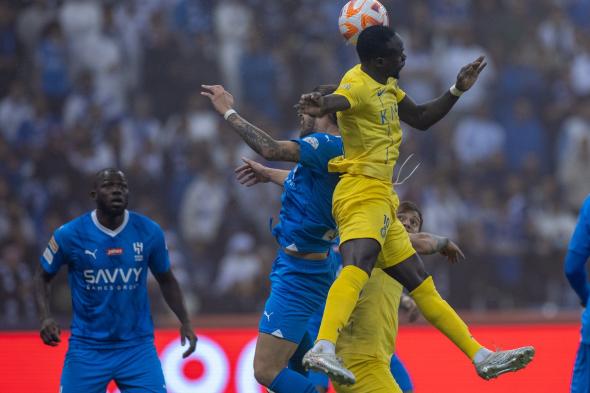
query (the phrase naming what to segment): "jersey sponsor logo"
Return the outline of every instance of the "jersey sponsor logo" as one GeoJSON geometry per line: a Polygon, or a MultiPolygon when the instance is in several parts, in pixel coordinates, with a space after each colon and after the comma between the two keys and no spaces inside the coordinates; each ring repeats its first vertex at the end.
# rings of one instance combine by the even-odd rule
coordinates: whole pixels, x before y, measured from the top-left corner
{"type": "Polygon", "coordinates": [[[270,318],[271,316],[274,312],[270,312],[270,314],[266,312],[268,311],[264,310],[263,314],[266,318],[267,317],[268,322],[270,322],[270,318]]]}
{"type": "Polygon", "coordinates": [[[44,252],[43,255],[44,258],[50,266],[52,264],[54,256],[53,255],[48,247],[47,247],[44,252]]]}
{"type": "MultiPolygon", "coordinates": [[[[86,284],[97,285],[111,284],[136,284],[139,282],[139,278],[143,269],[142,267],[137,268],[133,267],[126,269],[121,268],[111,269],[100,269],[96,270],[92,269],[88,269],[84,270],[84,280],[86,284]]],[[[130,287],[134,285],[129,285],[130,289],[135,289],[130,287]]],[[[86,289],[90,289],[87,285],[86,289]]],[[[122,289],[127,289],[126,287],[122,289]]]]}
{"type": "Polygon", "coordinates": [[[107,255],[110,256],[122,255],[123,253],[123,249],[121,248],[111,248],[107,249],[107,255]]]}
{"type": "Polygon", "coordinates": [[[342,85],[341,88],[346,90],[350,90],[351,89],[351,85],[350,83],[346,83],[342,85]]]}
{"type": "Polygon", "coordinates": [[[135,252],[134,258],[136,262],[140,262],[143,261],[143,242],[135,242],[134,241],[133,246],[134,254],[135,252]]]}
{"type": "Polygon", "coordinates": [[[49,241],[48,246],[49,244],[49,247],[53,253],[54,254],[58,252],[59,248],[59,246],[56,241],[54,237],[55,236],[52,236],[49,241]]]}
{"type": "Polygon", "coordinates": [[[97,249],[93,250],[95,251],[85,250],[85,255],[89,255],[93,257],[96,261],[96,252],[99,250],[97,249]]]}
{"type": "Polygon", "coordinates": [[[302,139],[304,141],[312,146],[314,150],[318,150],[317,149],[319,146],[319,142],[317,138],[313,137],[307,137],[302,139]]]}

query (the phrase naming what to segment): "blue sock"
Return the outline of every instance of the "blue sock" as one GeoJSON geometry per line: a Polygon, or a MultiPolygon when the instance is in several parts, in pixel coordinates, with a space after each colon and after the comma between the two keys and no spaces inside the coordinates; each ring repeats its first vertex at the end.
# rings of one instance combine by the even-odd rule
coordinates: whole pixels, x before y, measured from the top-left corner
{"type": "Polygon", "coordinates": [[[289,361],[288,366],[289,369],[295,371],[304,376],[308,378],[309,372],[303,368],[302,361],[303,357],[308,350],[312,348],[313,343],[308,333],[305,333],[297,349],[289,361]]]}
{"type": "Polygon", "coordinates": [[[318,393],[311,381],[297,372],[284,368],[274,379],[269,389],[276,393],[318,393]]]}

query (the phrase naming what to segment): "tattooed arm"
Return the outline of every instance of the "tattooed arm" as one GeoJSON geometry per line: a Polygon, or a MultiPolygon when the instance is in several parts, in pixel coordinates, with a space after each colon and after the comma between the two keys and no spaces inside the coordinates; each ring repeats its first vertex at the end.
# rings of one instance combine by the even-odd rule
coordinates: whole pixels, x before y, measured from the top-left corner
{"type": "MultiPolygon", "coordinates": [[[[299,162],[300,150],[299,144],[291,141],[278,141],[273,138],[267,133],[249,122],[234,111],[225,118],[232,127],[251,148],[267,160],[274,161],[284,161],[299,162]]],[[[200,93],[209,98],[217,111],[224,116],[233,108],[233,96],[220,85],[202,85],[204,90],[200,93]]]]}
{"type": "Polygon", "coordinates": [[[236,113],[228,116],[228,121],[232,127],[251,148],[267,160],[274,161],[285,161],[298,162],[300,155],[300,145],[291,141],[277,141],[264,131],[253,125],[236,113]]]}

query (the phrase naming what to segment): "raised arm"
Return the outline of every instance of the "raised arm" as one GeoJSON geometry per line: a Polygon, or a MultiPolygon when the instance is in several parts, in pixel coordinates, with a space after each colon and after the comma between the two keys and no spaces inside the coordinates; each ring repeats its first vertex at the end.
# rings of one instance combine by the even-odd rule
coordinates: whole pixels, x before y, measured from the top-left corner
{"type": "Polygon", "coordinates": [[[333,113],[349,109],[351,106],[347,98],[338,94],[331,94],[323,96],[318,92],[312,92],[314,93],[305,94],[301,96],[298,106],[298,110],[302,113],[316,117],[320,117],[330,113],[333,113]]]}
{"type": "Polygon", "coordinates": [[[189,343],[189,347],[183,354],[183,358],[187,357],[196,350],[197,337],[192,328],[190,320],[184,302],[183,296],[178,283],[171,269],[163,273],[153,273],[160,287],[163,297],[168,305],[175,314],[181,323],[180,331],[181,339],[181,343],[183,346],[188,338],[189,343]]]}
{"type": "Polygon", "coordinates": [[[418,254],[427,255],[436,253],[440,253],[445,256],[446,256],[450,263],[457,263],[460,259],[464,259],[465,257],[461,249],[452,241],[445,237],[435,235],[424,232],[412,233],[409,234],[412,245],[418,254]]]}
{"type": "Polygon", "coordinates": [[[200,95],[208,97],[217,111],[224,117],[243,140],[255,151],[267,160],[274,161],[284,161],[297,162],[299,159],[300,148],[297,143],[290,141],[277,141],[264,131],[249,122],[238,114],[233,108],[234,101],[233,96],[220,85],[202,85],[203,90],[200,95]]]}
{"type": "Polygon", "coordinates": [[[40,337],[45,344],[51,346],[57,346],[61,340],[60,335],[61,331],[59,325],[51,315],[50,310],[50,293],[51,286],[50,284],[55,275],[45,272],[42,267],[38,264],[34,278],[35,298],[39,315],[39,319],[41,324],[40,333],[40,337]]]}
{"type": "Polygon", "coordinates": [[[458,100],[459,96],[473,86],[481,72],[487,64],[482,56],[473,62],[463,67],[458,74],[456,83],[451,88],[438,98],[427,103],[418,105],[408,96],[402,99],[398,105],[398,110],[400,119],[409,125],[417,129],[426,130],[444,117],[451,109],[458,100]]]}
{"type": "Polygon", "coordinates": [[[289,170],[285,170],[267,167],[255,161],[246,158],[242,158],[245,164],[235,169],[236,177],[240,184],[250,187],[256,184],[271,182],[280,186],[283,187],[284,182],[290,172],[289,170]]]}

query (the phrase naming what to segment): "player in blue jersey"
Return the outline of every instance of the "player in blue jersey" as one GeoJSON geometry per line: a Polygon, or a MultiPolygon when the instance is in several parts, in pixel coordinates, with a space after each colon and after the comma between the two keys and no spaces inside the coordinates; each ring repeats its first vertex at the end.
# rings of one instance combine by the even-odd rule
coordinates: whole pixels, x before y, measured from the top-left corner
{"type": "MultiPolygon", "coordinates": [[[[439,252],[446,256],[451,262],[455,262],[464,257],[461,251],[451,240],[438,236],[420,232],[423,224],[422,214],[418,207],[410,202],[402,202],[398,209],[398,218],[410,236],[412,244],[420,254],[433,254],[439,252]]],[[[247,186],[270,181],[282,187],[289,174],[289,171],[267,167],[257,162],[250,160],[246,160],[246,164],[236,169],[238,181],[247,186]]],[[[290,362],[290,366],[294,364],[299,364],[304,354],[313,344],[318,332],[323,313],[323,307],[310,318],[308,324],[308,334],[305,336],[290,362]]],[[[389,370],[403,393],[413,393],[413,383],[407,370],[397,355],[393,354],[389,363],[389,370]]],[[[308,376],[315,386],[318,393],[325,393],[328,388],[328,376],[323,373],[311,371],[308,376]]],[[[417,307],[410,297],[404,295],[406,304],[402,307],[410,313],[410,318],[415,317],[417,307]]],[[[384,304],[374,304],[376,312],[380,312],[378,308],[384,304]]],[[[341,265],[339,253],[338,258],[337,271],[341,265]]]]}
{"type": "Polygon", "coordinates": [[[153,340],[153,324],[147,292],[148,268],[158,281],[164,298],[181,322],[180,334],[182,345],[187,339],[190,345],[182,357],[187,357],[195,350],[197,338],[193,331],[178,283],[170,268],[170,263],[163,233],[159,225],[146,217],[127,210],[128,188],[125,175],[117,169],[105,169],[96,174],[91,195],[96,204],[96,209],[65,224],[55,231],[42,255],[36,277],[36,295],[41,321],[40,335],[45,345],[56,346],[60,341],[60,328],[49,312],[50,283],[62,266],[68,266],[68,279],[72,294],[73,317],[71,327],[71,335],[62,373],[60,393],[104,393],[110,380],[114,380],[122,393],[166,392],[165,381],[153,340]]]}
{"type": "Polygon", "coordinates": [[[581,305],[585,308],[582,317],[581,340],[577,354],[573,372],[573,376],[571,386],[571,393],[586,393],[590,392],[590,312],[587,306],[590,293],[590,285],[588,282],[586,270],[586,264],[590,255],[590,196],[588,196],[583,205],[579,215],[579,219],[569,245],[564,267],[566,276],[570,284],[580,299],[581,305]]]}
{"type": "MultiPolygon", "coordinates": [[[[216,109],[251,148],[268,160],[288,161],[298,163],[284,179],[280,222],[273,229],[273,233],[280,247],[271,272],[271,292],[260,320],[258,337],[254,360],[254,371],[257,381],[277,393],[316,393],[314,386],[305,376],[301,364],[291,363],[295,370],[287,368],[290,359],[306,335],[308,321],[323,305],[329,289],[335,277],[336,265],[334,254],[330,252],[336,233],[336,226],[331,213],[331,202],[333,190],[339,178],[339,174],[330,174],[327,170],[328,161],[336,155],[341,154],[342,146],[334,116],[319,117],[301,116],[301,137],[288,141],[278,141],[243,118],[232,109],[233,97],[220,86],[204,86],[202,94],[208,97],[216,109]]],[[[319,87],[320,94],[330,94],[335,87],[319,87]]]]}

